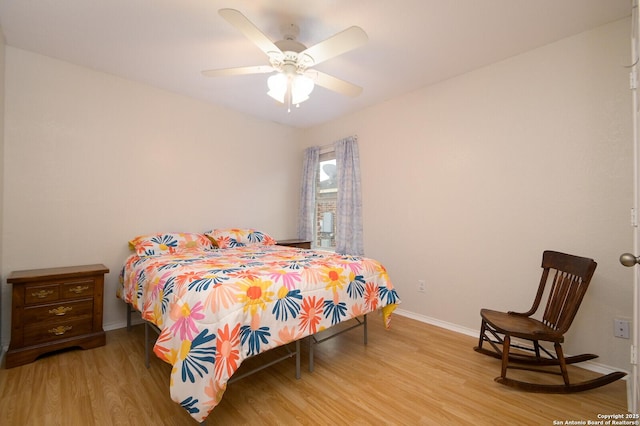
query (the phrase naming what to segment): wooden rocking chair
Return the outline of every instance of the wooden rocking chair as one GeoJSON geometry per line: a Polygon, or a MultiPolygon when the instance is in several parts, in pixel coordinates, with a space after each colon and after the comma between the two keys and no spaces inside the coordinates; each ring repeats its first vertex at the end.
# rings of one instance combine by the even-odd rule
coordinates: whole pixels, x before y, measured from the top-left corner
{"type": "Polygon", "coordinates": [[[473,350],[502,360],[501,376],[494,378],[499,383],[526,391],[546,393],[569,393],[583,391],[606,385],[625,376],[625,372],[615,372],[579,383],[570,383],[566,365],[598,358],[593,354],[587,354],[565,357],[561,345],[564,341],[564,335],[569,328],[577,312],[597,265],[594,260],[552,251],[544,251],[542,262],[543,271],[540,283],[533,305],[529,311],[524,313],[502,312],[486,309],[481,310],[482,321],[478,346],[473,350]],[[506,378],[508,368],[529,370],[562,375],[564,384],[537,384],[506,378]],[[548,281],[552,284],[547,294],[546,304],[541,320],[532,318],[541,304],[548,281]],[[538,342],[552,342],[556,351],[554,355],[538,342]],[[532,342],[532,347],[511,342],[513,338],[532,342]],[[542,368],[546,366],[559,366],[560,371],[542,368]],[[493,350],[482,347],[485,341],[491,346],[493,350]]]}

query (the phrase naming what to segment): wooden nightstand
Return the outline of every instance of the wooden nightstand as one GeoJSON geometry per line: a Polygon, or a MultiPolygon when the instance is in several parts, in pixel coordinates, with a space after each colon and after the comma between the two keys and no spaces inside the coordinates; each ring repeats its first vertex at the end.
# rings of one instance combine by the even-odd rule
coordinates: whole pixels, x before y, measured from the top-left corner
{"type": "Polygon", "coordinates": [[[294,247],[305,249],[310,249],[311,247],[311,241],[307,241],[298,239],[290,239],[286,240],[278,240],[276,245],[294,247]]]}
{"type": "Polygon", "coordinates": [[[103,316],[103,297],[104,275],[109,272],[108,268],[101,264],[18,271],[12,272],[7,279],[7,283],[12,284],[12,309],[11,340],[6,359],[6,368],[10,368],[31,362],[44,353],[76,346],[87,349],[104,345],[106,341],[102,326],[103,316]]]}

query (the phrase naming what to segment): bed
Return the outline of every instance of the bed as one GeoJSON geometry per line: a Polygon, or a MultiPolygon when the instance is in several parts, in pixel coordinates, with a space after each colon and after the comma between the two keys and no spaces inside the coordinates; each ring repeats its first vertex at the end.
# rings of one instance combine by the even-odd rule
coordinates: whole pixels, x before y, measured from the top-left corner
{"type": "Polygon", "coordinates": [[[170,233],[141,236],[129,241],[133,252],[126,260],[122,270],[118,297],[140,312],[143,320],[154,326],[160,333],[152,350],[159,358],[172,365],[170,392],[172,399],[183,406],[195,420],[202,422],[220,401],[229,381],[244,359],[283,345],[296,344],[298,372],[299,373],[299,340],[380,309],[387,327],[391,313],[400,300],[383,266],[374,259],[280,246],[265,233],[251,229],[213,230],[207,233],[170,233]]]}

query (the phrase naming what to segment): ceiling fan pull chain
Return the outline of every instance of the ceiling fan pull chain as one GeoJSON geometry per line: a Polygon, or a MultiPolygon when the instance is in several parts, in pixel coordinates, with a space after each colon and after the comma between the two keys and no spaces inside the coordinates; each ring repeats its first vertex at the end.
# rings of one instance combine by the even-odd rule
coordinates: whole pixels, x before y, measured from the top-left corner
{"type": "Polygon", "coordinates": [[[286,101],[287,99],[287,111],[289,114],[291,110],[292,96],[292,83],[293,77],[290,75],[288,75],[287,78],[286,101]]]}

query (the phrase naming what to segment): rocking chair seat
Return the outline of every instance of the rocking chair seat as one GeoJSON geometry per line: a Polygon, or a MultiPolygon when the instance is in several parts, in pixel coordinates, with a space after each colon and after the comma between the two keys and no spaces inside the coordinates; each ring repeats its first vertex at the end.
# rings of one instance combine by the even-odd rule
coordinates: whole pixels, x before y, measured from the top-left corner
{"type": "Polygon", "coordinates": [[[487,309],[481,309],[480,313],[483,320],[500,333],[508,333],[513,337],[531,340],[540,340],[560,343],[564,342],[564,336],[560,333],[536,319],[512,312],[503,312],[487,309]]]}

